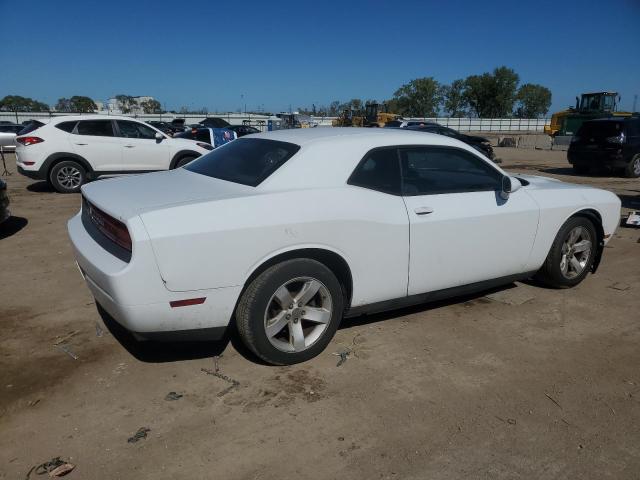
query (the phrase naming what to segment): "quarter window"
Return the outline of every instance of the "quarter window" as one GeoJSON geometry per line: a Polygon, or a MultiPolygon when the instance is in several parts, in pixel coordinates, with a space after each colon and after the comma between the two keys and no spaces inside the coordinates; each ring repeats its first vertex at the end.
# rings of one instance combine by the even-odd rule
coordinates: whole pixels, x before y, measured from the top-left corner
{"type": "Polygon", "coordinates": [[[71,133],[74,129],[77,123],[76,121],[69,121],[67,122],[62,122],[56,125],[56,129],[57,128],[64,131],[68,133],[71,133]]]}
{"type": "Polygon", "coordinates": [[[114,136],[112,124],[111,120],[86,120],[78,122],[77,131],[79,135],[99,136],[112,137],[114,136]]]}
{"type": "Polygon", "coordinates": [[[124,121],[118,120],[117,122],[121,137],[129,138],[150,139],[155,139],[155,135],[157,132],[151,128],[140,123],[131,121],[124,121]]]}
{"type": "Polygon", "coordinates": [[[501,173],[476,156],[462,150],[451,148],[427,147],[401,148],[400,154],[402,169],[403,195],[424,195],[463,192],[500,190],[502,177],[501,173]]]}
{"type": "Polygon", "coordinates": [[[369,152],[358,165],[348,181],[349,184],[366,188],[390,194],[399,195],[401,191],[400,184],[400,168],[396,148],[386,148],[369,152]]]}

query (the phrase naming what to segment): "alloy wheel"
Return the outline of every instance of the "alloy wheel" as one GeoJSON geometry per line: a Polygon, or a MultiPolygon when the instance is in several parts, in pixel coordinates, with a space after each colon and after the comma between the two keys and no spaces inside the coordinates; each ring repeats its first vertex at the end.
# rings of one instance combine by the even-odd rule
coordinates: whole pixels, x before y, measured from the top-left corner
{"type": "Polygon", "coordinates": [[[640,156],[637,156],[633,161],[633,171],[635,175],[636,176],[640,176],[640,156]]]}
{"type": "Polygon", "coordinates": [[[590,232],[584,226],[577,226],[570,231],[562,245],[562,254],[560,264],[560,269],[564,277],[568,279],[572,279],[581,275],[588,264],[591,255],[592,247],[592,240],[590,232]]]}
{"type": "Polygon", "coordinates": [[[75,167],[71,166],[65,166],[59,170],[56,177],[59,184],[68,189],[74,189],[80,186],[82,177],[82,175],[79,169],[75,167]]]}
{"type": "Polygon", "coordinates": [[[279,350],[285,352],[301,352],[312,346],[322,335],[326,330],[332,317],[333,305],[331,295],[327,287],[317,279],[310,277],[298,277],[287,282],[279,287],[268,302],[264,317],[264,326],[266,335],[270,343],[279,350]]]}

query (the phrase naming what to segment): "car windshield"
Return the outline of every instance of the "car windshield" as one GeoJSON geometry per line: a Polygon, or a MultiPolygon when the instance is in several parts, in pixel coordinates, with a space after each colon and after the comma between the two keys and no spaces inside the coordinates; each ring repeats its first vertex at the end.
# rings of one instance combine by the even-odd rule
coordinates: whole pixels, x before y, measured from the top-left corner
{"type": "Polygon", "coordinates": [[[216,149],[192,162],[185,167],[187,170],[214,178],[255,187],[272,174],[299,150],[300,146],[290,143],[264,139],[239,139],[216,149]]]}

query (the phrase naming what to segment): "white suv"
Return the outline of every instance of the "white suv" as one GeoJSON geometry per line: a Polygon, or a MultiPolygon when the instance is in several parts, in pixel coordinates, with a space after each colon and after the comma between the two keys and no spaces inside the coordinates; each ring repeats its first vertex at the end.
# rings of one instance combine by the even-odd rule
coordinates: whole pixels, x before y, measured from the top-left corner
{"type": "Polygon", "coordinates": [[[171,138],[149,125],[131,118],[99,115],[54,117],[48,124],[40,125],[16,138],[16,160],[19,173],[31,178],[48,181],[57,191],[64,193],[78,192],[83,183],[100,176],[174,169],[182,166],[212,149],[212,145],[187,139],[171,138]]]}

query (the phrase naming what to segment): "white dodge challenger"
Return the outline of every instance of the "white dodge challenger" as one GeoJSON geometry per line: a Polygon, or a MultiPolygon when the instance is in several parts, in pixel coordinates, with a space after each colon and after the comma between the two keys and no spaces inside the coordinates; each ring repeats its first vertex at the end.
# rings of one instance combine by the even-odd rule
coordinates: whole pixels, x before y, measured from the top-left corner
{"type": "Polygon", "coordinates": [[[177,170],[99,181],[82,186],[82,210],[67,223],[79,268],[100,309],[141,339],[218,338],[234,322],[241,339],[260,359],[273,364],[291,364],[313,358],[327,346],[343,318],[464,294],[531,277],[554,287],[573,287],[597,268],[604,247],[619,224],[621,201],[611,192],[540,177],[510,176],[469,146],[451,138],[427,133],[381,129],[319,128],[271,132],[247,136],[215,150],[177,170]]]}

